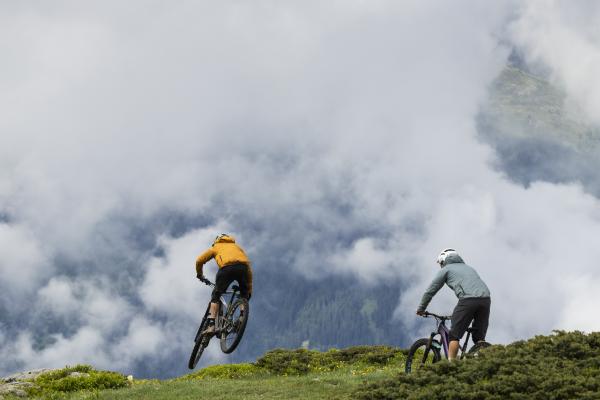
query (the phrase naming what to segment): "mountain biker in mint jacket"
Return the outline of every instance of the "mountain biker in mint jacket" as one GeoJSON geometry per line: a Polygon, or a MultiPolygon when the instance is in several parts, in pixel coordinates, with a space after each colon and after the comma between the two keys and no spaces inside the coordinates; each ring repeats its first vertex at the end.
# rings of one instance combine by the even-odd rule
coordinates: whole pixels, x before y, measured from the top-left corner
{"type": "Polygon", "coordinates": [[[240,295],[249,300],[252,293],[252,270],[250,261],[244,251],[235,241],[234,237],[226,234],[220,234],[214,241],[211,247],[199,256],[196,261],[196,266],[197,278],[205,283],[207,281],[203,273],[203,266],[210,260],[214,258],[219,268],[216,275],[215,286],[212,293],[210,310],[208,320],[208,327],[204,333],[214,333],[215,328],[214,325],[216,316],[218,312],[220,298],[223,293],[233,281],[237,281],[240,289],[240,295]]]}
{"type": "Polygon", "coordinates": [[[459,347],[459,341],[473,320],[473,339],[475,343],[485,340],[488,327],[491,301],[489,289],[473,268],[465,264],[459,254],[453,249],[446,249],[438,255],[437,262],[441,268],[422,297],[417,310],[417,315],[423,315],[429,303],[437,292],[446,284],[453,290],[459,300],[453,312],[451,320],[449,351],[449,361],[456,359],[459,347]]]}

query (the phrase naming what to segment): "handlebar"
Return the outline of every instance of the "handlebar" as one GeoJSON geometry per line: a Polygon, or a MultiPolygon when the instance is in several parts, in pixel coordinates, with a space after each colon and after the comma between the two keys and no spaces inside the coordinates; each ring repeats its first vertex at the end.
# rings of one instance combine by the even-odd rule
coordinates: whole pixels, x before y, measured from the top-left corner
{"type": "Polygon", "coordinates": [[[213,287],[216,285],[209,280],[209,279],[204,278],[199,280],[208,286],[213,286],[213,287]]]}
{"type": "Polygon", "coordinates": [[[422,314],[422,317],[426,318],[430,316],[440,320],[450,320],[452,316],[443,316],[439,315],[426,311],[422,314]]]}

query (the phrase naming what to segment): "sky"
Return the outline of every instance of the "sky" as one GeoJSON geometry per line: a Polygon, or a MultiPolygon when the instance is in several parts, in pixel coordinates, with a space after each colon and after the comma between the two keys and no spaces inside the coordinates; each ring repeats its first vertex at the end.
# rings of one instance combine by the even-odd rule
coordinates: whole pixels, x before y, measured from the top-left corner
{"type": "MultiPolygon", "coordinates": [[[[513,48],[519,48],[527,63],[544,69],[550,82],[566,92],[569,107],[578,107],[590,123],[599,123],[600,81],[600,7],[594,2],[530,1],[526,2],[314,1],[296,2],[114,1],[7,2],[0,7],[0,311],[0,373],[83,362],[127,372],[189,351],[189,323],[197,319],[197,305],[207,303],[211,291],[194,280],[194,259],[220,231],[232,233],[252,257],[257,274],[282,265],[307,279],[351,275],[367,286],[395,279],[406,285],[392,317],[420,330],[413,312],[424,289],[436,271],[435,258],[442,248],[455,247],[486,281],[492,292],[491,342],[506,342],[557,329],[599,330],[600,322],[590,316],[600,298],[595,260],[600,259],[600,201],[581,183],[536,181],[524,187],[497,167],[498,153],[478,136],[476,119],[494,79],[502,71],[513,48]]],[[[431,310],[446,308],[455,301],[447,288],[432,303],[431,310]]],[[[218,363],[223,357],[212,347],[206,359],[218,363]]]]}

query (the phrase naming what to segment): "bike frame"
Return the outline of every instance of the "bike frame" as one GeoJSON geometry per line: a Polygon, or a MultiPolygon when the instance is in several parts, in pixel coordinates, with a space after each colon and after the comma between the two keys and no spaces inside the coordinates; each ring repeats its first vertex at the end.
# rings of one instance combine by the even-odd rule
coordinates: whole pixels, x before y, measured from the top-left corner
{"type": "MultiPolygon", "coordinates": [[[[443,348],[444,354],[448,359],[449,347],[449,334],[450,330],[446,325],[446,318],[440,318],[439,316],[432,314],[428,314],[435,317],[437,321],[437,331],[432,332],[430,335],[430,348],[436,336],[439,335],[440,337],[440,341],[443,348]]],[[[461,360],[466,352],[466,350],[470,337],[471,333],[471,327],[467,331],[467,335],[463,345],[459,347],[461,351],[460,359],[461,357],[461,360]]]]}
{"type": "Polygon", "coordinates": [[[449,346],[449,330],[445,324],[445,320],[440,320],[437,324],[437,332],[431,332],[430,340],[432,344],[435,336],[440,335],[442,345],[445,356],[448,358],[449,346]]]}
{"type": "MultiPolygon", "coordinates": [[[[215,324],[219,331],[223,326],[223,318],[226,314],[228,309],[231,304],[233,304],[237,294],[239,291],[235,285],[232,290],[227,291],[222,294],[220,298],[220,302],[219,311],[216,318],[215,324]],[[229,303],[225,300],[225,296],[231,293],[231,297],[229,303]]],[[[215,286],[211,282],[211,286],[215,286]]]]}

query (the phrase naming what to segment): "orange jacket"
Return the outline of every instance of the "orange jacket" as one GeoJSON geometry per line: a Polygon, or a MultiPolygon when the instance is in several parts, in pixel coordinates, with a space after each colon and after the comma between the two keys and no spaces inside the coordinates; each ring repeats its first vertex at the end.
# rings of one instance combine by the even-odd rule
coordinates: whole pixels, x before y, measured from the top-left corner
{"type": "Polygon", "coordinates": [[[196,261],[196,271],[199,276],[203,275],[203,267],[205,263],[214,258],[219,268],[235,264],[244,264],[248,266],[248,288],[250,293],[252,293],[252,271],[250,261],[242,248],[235,243],[235,239],[231,236],[225,235],[217,238],[211,247],[199,256],[196,261]]]}

